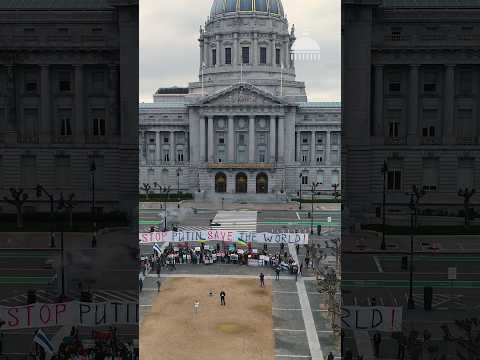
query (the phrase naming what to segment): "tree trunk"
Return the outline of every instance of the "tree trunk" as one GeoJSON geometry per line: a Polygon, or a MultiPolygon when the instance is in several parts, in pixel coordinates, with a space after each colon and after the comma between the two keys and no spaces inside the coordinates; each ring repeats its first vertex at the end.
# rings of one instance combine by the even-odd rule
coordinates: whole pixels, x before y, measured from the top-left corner
{"type": "Polygon", "coordinates": [[[17,229],[23,229],[23,218],[22,205],[18,206],[17,207],[17,229]]]}

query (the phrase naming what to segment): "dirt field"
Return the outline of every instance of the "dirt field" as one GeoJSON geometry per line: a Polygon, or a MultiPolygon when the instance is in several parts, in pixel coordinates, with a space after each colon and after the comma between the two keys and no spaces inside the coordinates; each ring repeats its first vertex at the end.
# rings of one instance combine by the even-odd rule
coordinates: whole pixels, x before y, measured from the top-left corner
{"type": "Polygon", "coordinates": [[[272,296],[271,285],[266,280],[266,289],[259,288],[258,280],[250,279],[210,279],[172,278],[163,282],[160,295],[155,299],[151,311],[145,317],[140,325],[140,360],[245,360],[274,360],[274,342],[272,330],[272,296]],[[226,306],[220,306],[219,292],[223,289],[226,294],[226,306]],[[198,314],[194,314],[193,304],[197,298],[200,302],[198,314]],[[214,295],[209,297],[209,289],[214,290],[214,295]]]}

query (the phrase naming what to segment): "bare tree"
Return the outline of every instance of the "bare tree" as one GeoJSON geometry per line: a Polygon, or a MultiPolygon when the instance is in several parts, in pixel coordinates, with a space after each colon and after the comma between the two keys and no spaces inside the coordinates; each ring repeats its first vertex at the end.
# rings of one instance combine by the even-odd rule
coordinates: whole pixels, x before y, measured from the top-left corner
{"type": "Polygon", "coordinates": [[[146,200],[149,200],[149,195],[151,194],[152,190],[152,189],[151,185],[147,183],[143,183],[141,189],[143,191],[144,191],[146,196],[146,200]]]}
{"type": "Polygon", "coordinates": [[[28,194],[25,193],[23,188],[19,188],[18,190],[13,188],[10,188],[9,190],[11,194],[11,199],[10,199],[5,196],[4,197],[4,201],[14,206],[15,206],[17,215],[17,229],[22,229],[24,225],[23,220],[23,207],[24,203],[28,200],[28,194]]]}
{"type": "Polygon", "coordinates": [[[442,325],[441,328],[444,333],[444,341],[456,343],[461,350],[457,350],[457,355],[460,360],[476,360],[480,358],[480,321],[476,318],[468,318],[463,320],[455,320],[455,326],[461,335],[457,336],[453,336],[448,325],[442,325]]]}
{"type": "Polygon", "coordinates": [[[466,188],[464,189],[459,189],[458,194],[458,196],[463,197],[464,201],[464,210],[465,226],[468,227],[470,226],[470,201],[471,197],[476,193],[475,189],[468,190],[470,189],[466,188]]]}

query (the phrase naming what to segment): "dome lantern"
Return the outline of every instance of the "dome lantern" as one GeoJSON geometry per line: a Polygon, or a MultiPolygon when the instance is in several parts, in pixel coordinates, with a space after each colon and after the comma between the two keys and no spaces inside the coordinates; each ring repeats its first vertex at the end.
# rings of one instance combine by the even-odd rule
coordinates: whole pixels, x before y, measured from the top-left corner
{"type": "Polygon", "coordinates": [[[241,13],[251,13],[268,14],[273,16],[277,16],[284,17],[284,13],[283,6],[280,0],[214,0],[211,10],[211,17],[221,16],[226,14],[241,13]]]}

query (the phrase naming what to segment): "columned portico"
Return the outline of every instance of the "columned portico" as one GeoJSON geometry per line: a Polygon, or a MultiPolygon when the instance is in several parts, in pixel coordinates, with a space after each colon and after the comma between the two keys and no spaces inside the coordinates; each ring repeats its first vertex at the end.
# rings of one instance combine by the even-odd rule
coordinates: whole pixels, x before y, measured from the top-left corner
{"type": "Polygon", "coordinates": [[[272,163],[276,161],[276,121],[275,116],[270,116],[270,160],[272,163]]]}
{"type": "Polygon", "coordinates": [[[249,162],[251,162],[251,163],[255,162],[255,117],[254,115],[250,115],[249,120],[249,162]]]}
{"type": "Polygon", "coordinates": [[[235,116],[232,115],[228,116],[228,158],[229,162],[234,162],[235,160],[235,150],[234,123],[234,117],[235,116]]]}
{"type": "Polygon", "coordinates": [[[208,136],[207,140],[208,150],[208,162],[213,162],[214,160],[214,129],[213,116],[209,116],[208,119],[208,136]]]}

